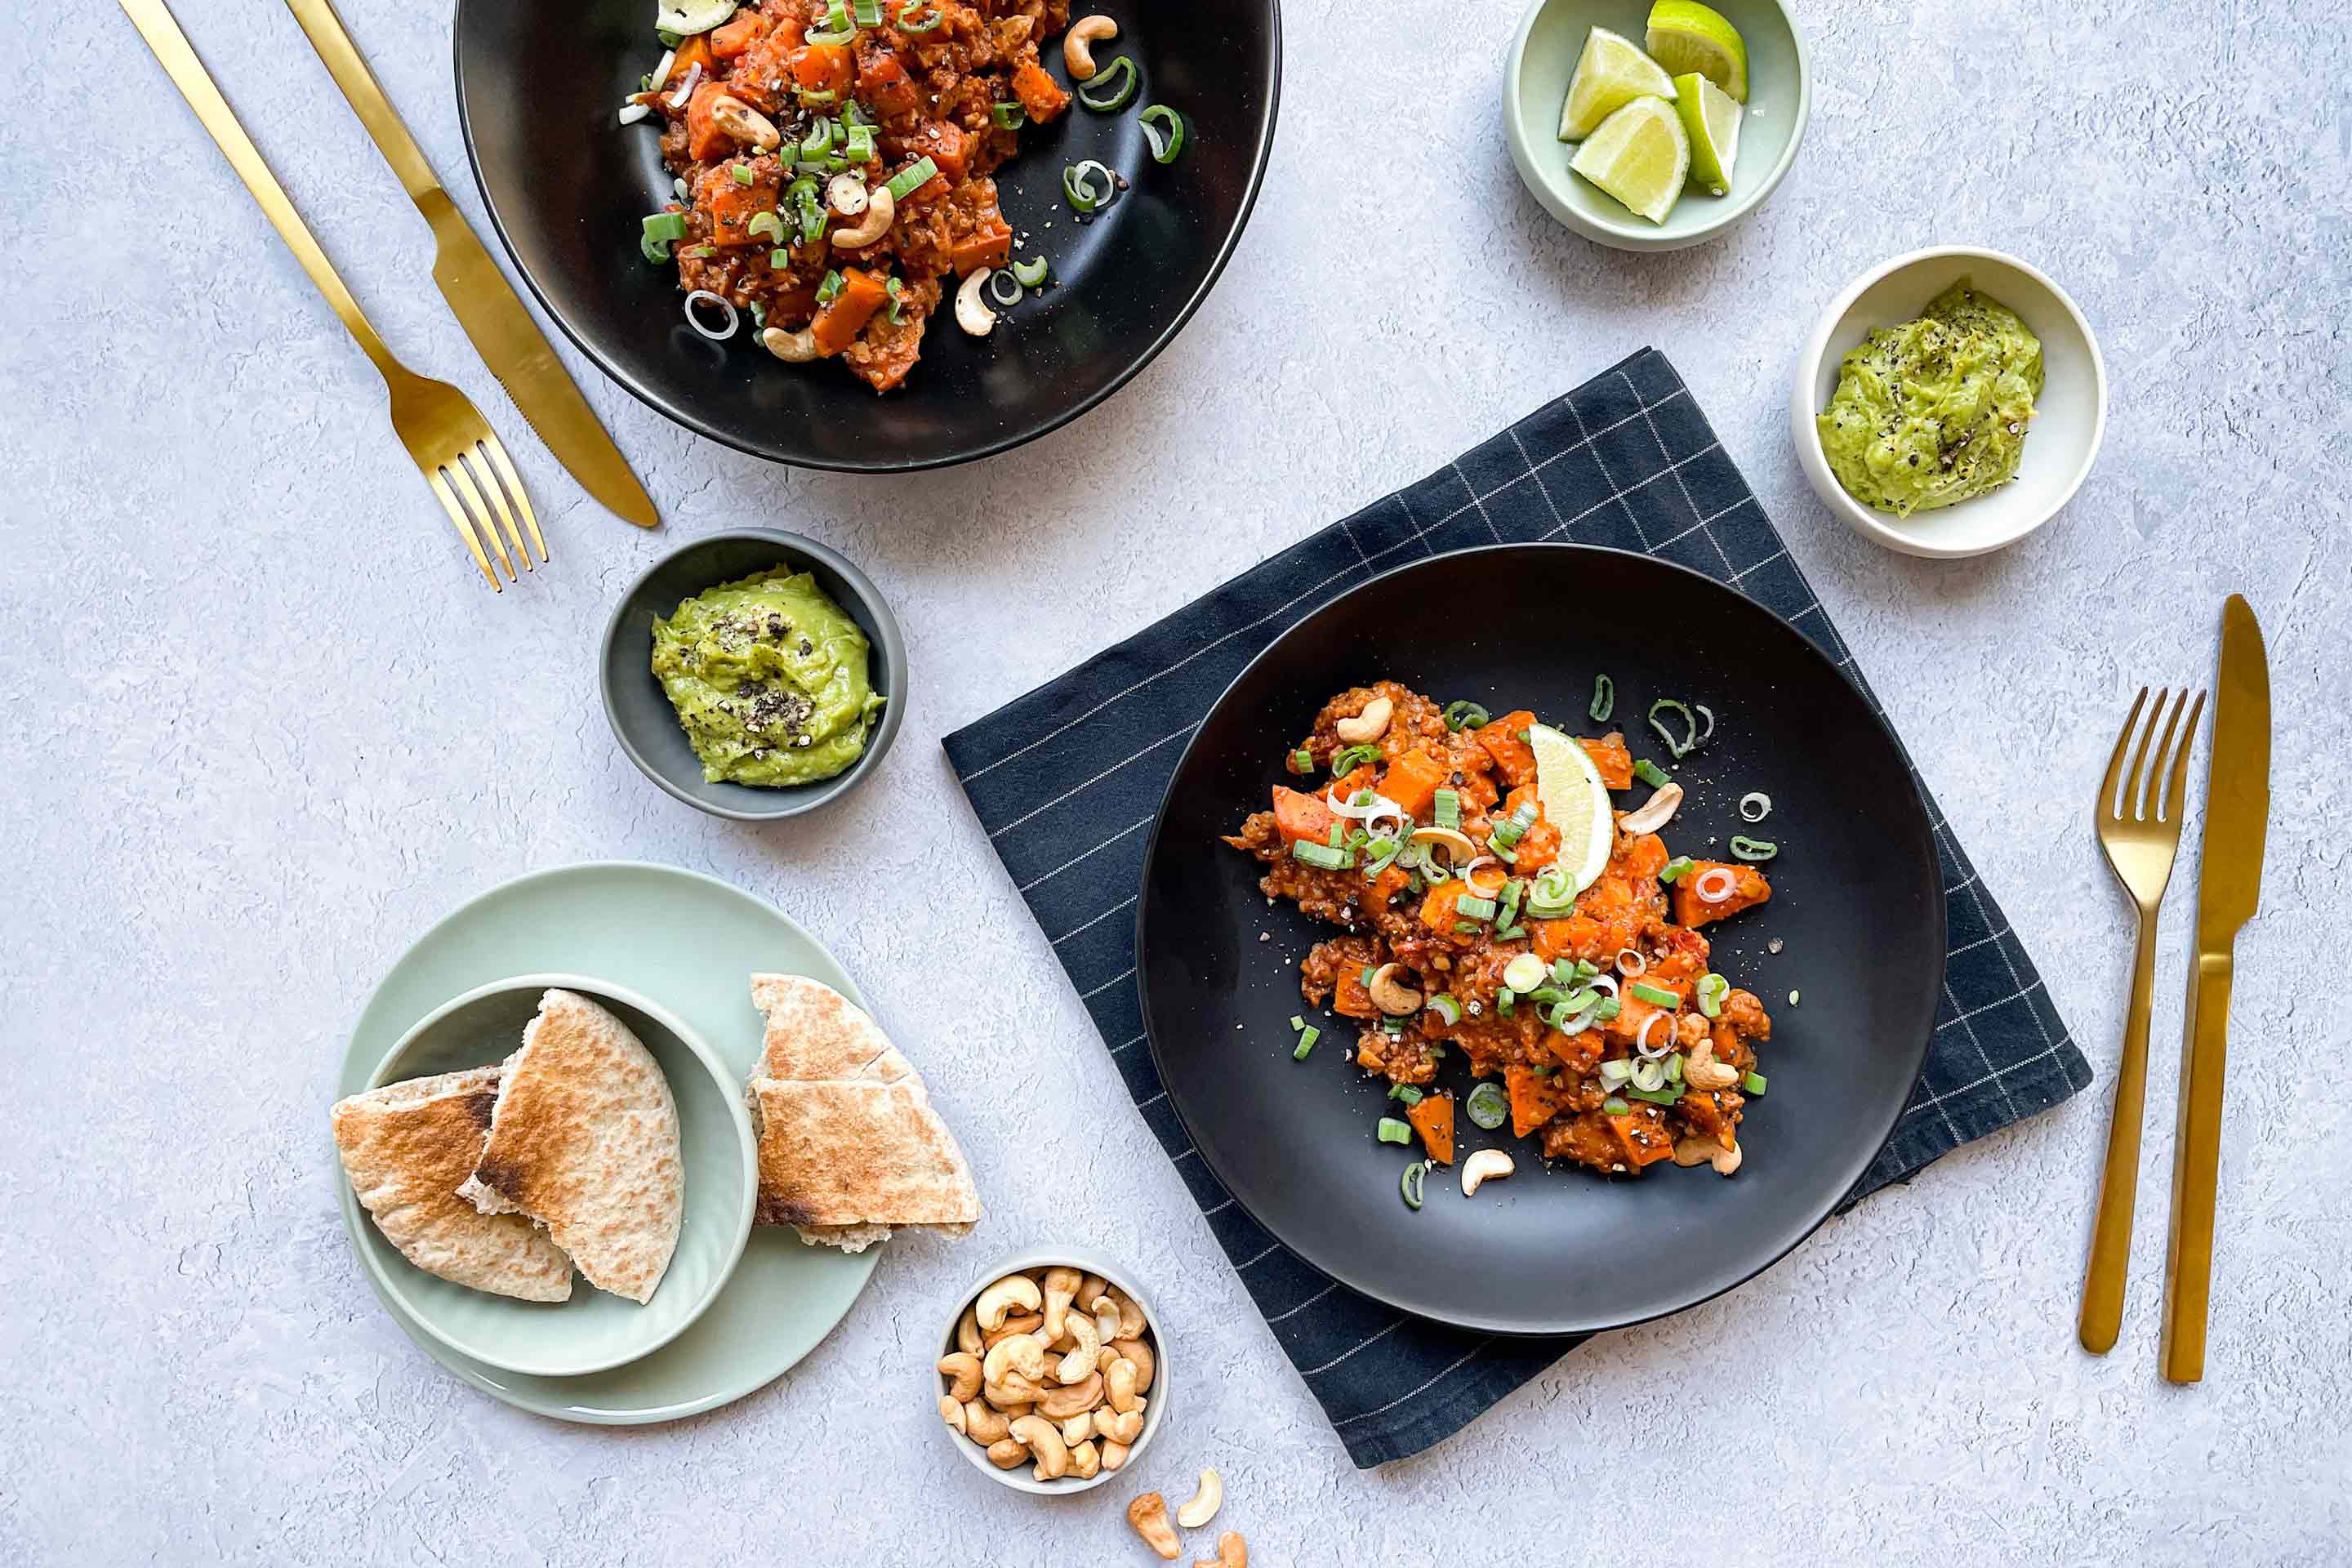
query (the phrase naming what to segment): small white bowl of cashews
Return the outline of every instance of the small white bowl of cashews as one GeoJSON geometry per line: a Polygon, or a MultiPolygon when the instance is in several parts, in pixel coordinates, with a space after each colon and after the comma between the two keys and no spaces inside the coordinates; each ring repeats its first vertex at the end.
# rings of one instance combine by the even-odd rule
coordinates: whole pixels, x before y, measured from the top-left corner
{"type": "Polygon", "coordinates": [[[1164,1421],[1171,1393],[1165,1335],[1156,1314],[1124,1268],[1087,1248],[1065,1247],[1020,1254],[988,1271],[962,1296],[950,1319],[926,1384],[948,1438],[969,1463],[1007,1487],[1044,1496],[1090,1489],[1133,1463],[1164,1421]]]}

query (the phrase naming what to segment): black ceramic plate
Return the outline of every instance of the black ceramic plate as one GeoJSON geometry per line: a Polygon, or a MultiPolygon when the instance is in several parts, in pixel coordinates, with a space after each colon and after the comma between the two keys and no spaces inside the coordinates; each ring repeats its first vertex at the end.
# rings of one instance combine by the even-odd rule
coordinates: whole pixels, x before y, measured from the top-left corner
{"type": "MultiPolygon", "coordinates": [[[[1367,1295],[1429,1319],[1503,1333],[1567,1333],[1617,1328],[1689,1307],[1754,1277],[1808,1236],[1852,1188],[1891,1132],[1926,1059],[1944,969],[1944,906],[1928,819],[1898,743],[1854,688],[1801,634],[1753,602],[1704,576],[1643,556],[1577,546],[1528,544],[1469,551],[1420,562],[1358,587],[1288,630],[1236,679],[1192,740],[1163,803],[1147,859],[1138,930],[1144,1017],[1161,1080],[1207,1165],[1259,1223],[1305,1260],[1367,1295]],[[1642,1178],[1608,1178],[1542,1163],[1538,1145],[1457,1119],[1456,1166],[1432,1171],[1419,1213],[1402,1203],[1398,1177],[1414,1152],[1375,1141],[1375,1121],[1397,1108],[1353,1063],[1354,1027],[1302,1005],[1296,964],[1310,943],[1337,932],[1260,895],[1257,863],[1215,841],[1265,805],[1286,755],[1331,695],[1386,677],[1443,701],[1471,698],[1498,714],[1523,706],[1577,735],[1622,726],[1635,753],[1667,764],[1688,795],[1664,837],[1675,853],[1719,856],[1734,833],[1779,841],[1771,902],[1710,928],[1716,968],[1762,998],[1776,1027],[1759,1054],[1769,1091],[1748,1105],[1737,1176],[1664,1166],[1642,1178]],[[1664,696],[1710,706],[1719,723],[1709,743],[1675,765],[1643,721],[1650,702],[1664,696]],[[1464,1199],[1458,1161],[1483,1146],[1512,1152],[1517,1173],[1464,1199]],[[1306,1012],[1325,1032],[1308,1060],[1294,1062],[1288,1017],[1306,1012]],[[1587,720],[1596,672],[1616,683],[1613,725],[1587,720]],[[1749,790],[1773,797],[1769,821],[1743,824],[1735,805],[1749,790]]],[[[1460,1052],[1442,1065],[1439,1085],[1464,1096],[1471,1082],[1460,1052]]]]}
{"type": "MultiPolygon", "coordinates": [[[[685,325],[674,268],[647,264],[639,252],[640,219],[672,198],[652,126],[618,126],[616,110],[658,60],[651,0],[580,0],[563,5],[459,0],[454,26],[458,103],[469,155],[495,227],[523,276],[555,321],[609,375],[656,409],[698,433],[765,458],[815,468],[881,472],[950,464],[1003,450],[1060,426],[1113,393],[1171,340],[1215,282],[1251,211],[1274,133],[1281,58],[1277,0],[1203,0],[1164,14],[1111,4],[1123,35],[1095,57],[1129,56],[1141,69],[1141,89],[1120,113],[1097,115],[1076,104],[1054,123],[1024,131],[1021,153],[996,173],[1006,217],[1053,265],[1057,285],[1022,302],[982,341],[966,336],[944,310],[929,323],[920,362],[901,389],[881,397],[835,363],[791,367],[771,358],[745,333],[719,345],[685,325]],[[1105,213],[1081,225],[1060,193],[1064,168],[1084,158],[1100,159],[1133,183],[1105,213]],[[1187,126],[1181,154],[1166,167],[1151,161],[1136,113],[1150,101],[1177,108],[1187,126]]],[[[1057,45],[1045,51],[1058,80],[1062,73],[1057,45]]]]}

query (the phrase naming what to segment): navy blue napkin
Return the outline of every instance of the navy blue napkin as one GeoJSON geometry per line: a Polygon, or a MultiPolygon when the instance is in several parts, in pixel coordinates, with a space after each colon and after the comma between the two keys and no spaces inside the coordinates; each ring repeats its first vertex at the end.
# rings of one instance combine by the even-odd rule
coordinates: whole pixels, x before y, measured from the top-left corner
{"type": "MultiPolygon", "coordinates": [[[[1203,1166],[1168,1101],[1143,1041],[1132,926],[1149,827],[1184,743],[1233,679],[1265,645],[1335,595],[1410,560],[1493,542],[1559,540],[1646,552],[1723,580],[1783,616],[1827,653],[1878,706],[1806,581],[1672,365],[1646,349],[1432,474],[1273,557],[1070,672],[946,738],[944,747],[992,845],[1080,994],[1142,1114],[1176,1165],[1265,1320],[1360,1468],[1404,1457],[1445,1438],[1581,1341],[1467,1333],[1397,1312],[1334,1282],[1297,1258],[1247,1216],[1203,1166]]],[[[1948,900],[1949,942],[1945,994],[1926,1071],[1889,1143],[1846,1204],[2084,1088],[2092,1076],[2006,920],[1927,796],[1948,900]]]]}

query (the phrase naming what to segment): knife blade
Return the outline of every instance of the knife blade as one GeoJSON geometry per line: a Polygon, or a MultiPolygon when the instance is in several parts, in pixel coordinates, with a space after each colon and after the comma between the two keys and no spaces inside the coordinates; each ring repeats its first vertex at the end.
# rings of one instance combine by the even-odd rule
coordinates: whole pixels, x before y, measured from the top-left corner
{"type": "Polygon", "coordinates": [[[653,502],[556,356],[523,303],[444,189],[353,44],[329,0],[286,0],[290,9],[377,147],[430,226],[436,237],[435,281],[484,363],[549,449],[587,491],[614,514],[641,528],[657,528],[660,519],[653,502]]]}
{"type": "Polygon", "coordinates": [[[2258,905],[2268,814],[2271,716],[2266,653],[2258,623],[2244,597],[2232,594],[2224,605],[2213,732],[2209,755],[2195,953],[2189,969],[2160,1355],[2164,1377],[2176,1384],[2201,1381],[2206,1349],[2234,939],[2258,905]]]}

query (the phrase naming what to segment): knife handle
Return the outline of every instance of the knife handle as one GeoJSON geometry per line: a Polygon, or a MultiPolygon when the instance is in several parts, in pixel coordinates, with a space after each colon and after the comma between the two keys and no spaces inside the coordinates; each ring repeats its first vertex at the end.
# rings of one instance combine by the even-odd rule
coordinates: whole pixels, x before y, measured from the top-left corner
{"type": "Polygon", "coordinates": [[[343,26],[330,0],[286,0],[289,6],[367,132],[414,201],[422,204],[441,190],[438,180],[343,26]]]}
{"type": "Polygon", "coordinates": [[[2190,970],[2177,1133],[2160,1358],[2163,1377],[2178,1384],[2202,1381],[2206,1345],[2232,968],[2231,952],[2200,953],[2190,970]]]}

